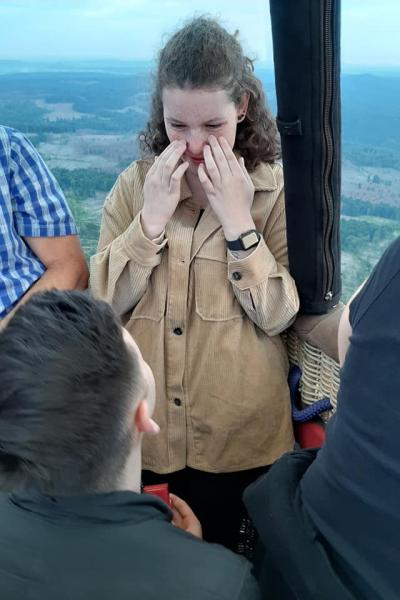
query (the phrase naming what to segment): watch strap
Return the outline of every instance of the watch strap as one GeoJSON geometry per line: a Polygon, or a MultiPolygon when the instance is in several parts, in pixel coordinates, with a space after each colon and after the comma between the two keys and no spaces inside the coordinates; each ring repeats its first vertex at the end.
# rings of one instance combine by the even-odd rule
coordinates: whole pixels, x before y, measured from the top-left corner
{"type": "Polygon", "coordinates": [[[247,231],[240,235],[238,239],[230,241],[226,241],[228,249],[234,251],[247,250],[257,245],[260,239],[260,234],[254,229],[247,231]],[[249,237],[254,239],[247,245],[244,240],[249,237]]]}
{"type": "Polygon", "coordinates": [[[242,240],[240,238],[232,241],[227,241],[227,246],[229,250],[237,251],[238,250],[243,250],[242,240]]]}

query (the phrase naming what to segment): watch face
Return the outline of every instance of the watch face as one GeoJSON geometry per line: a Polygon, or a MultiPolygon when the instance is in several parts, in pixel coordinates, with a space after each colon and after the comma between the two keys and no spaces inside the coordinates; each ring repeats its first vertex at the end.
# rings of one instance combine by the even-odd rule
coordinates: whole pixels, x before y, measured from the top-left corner
{"type": "Polygon", "coordinates": [[[256,231],[252,231],[242,237],[241,238],[242,243],[244,250],[246,250],[256,245],[257,245],[258,241],[259,241],[259,237],[256,231]]]}

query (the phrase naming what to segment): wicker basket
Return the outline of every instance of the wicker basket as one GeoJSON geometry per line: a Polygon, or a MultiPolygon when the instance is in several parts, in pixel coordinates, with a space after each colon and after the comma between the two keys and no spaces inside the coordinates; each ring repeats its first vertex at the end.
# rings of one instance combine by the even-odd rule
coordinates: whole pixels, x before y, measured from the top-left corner
{"type": "Polygon", "coordinates": [[[302,376],[300,384],[300,390],[302,401],[305,405],[309,405],[318,400],[324,397],[328,397],[334,408],[330,413],[326,413],[323,415],[326,419],[333,413],[336,408],[337,393],[339,386],[339,364],[316,347],[306,341],[301,340],[291,329],[285,333],[284,337],[290,362],[298,366],[302,372],[302,376]]]}

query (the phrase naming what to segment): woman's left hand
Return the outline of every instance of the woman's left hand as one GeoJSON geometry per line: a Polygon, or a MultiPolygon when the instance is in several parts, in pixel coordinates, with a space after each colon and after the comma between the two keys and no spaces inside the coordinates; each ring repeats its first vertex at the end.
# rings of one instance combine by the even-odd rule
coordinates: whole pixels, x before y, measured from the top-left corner
{"type": "Polygon", "coordinates": [[[214,136],[209,136],[209,145],[205,145],[203,151],[205,167],[201,164],[198,170],[198,176],[209,201],[222,226],[227,240],[236,240],[243,232],[256,228],[250,212],[254,197],[254,185],[245,167],[243,158],[237,159],[225,138],[221,137],[217,140],[214,136]]]}

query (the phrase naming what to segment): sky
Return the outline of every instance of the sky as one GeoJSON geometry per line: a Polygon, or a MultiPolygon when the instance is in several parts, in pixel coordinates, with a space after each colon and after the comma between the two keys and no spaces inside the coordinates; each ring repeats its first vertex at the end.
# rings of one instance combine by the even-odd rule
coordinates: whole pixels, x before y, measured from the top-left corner
{"type": "MultiPolygon", "coordinates": [[[[97,59],[148,60],[154,58],[158,50],[170,34],[188,18],[197,14],[207,14],[218,17],[229,31],[240,30],[241,40],[246,50],[261,62],[271,64],[272,52],[268,0],[0,0],[0,60],[55,59],[97,59]]],[[[342,0],[342,65],[386,67],[400,67],[400,37],[398,30],[400,19],[400,0],[342,0]]]]}

